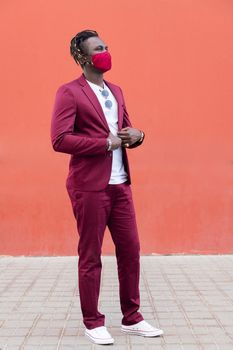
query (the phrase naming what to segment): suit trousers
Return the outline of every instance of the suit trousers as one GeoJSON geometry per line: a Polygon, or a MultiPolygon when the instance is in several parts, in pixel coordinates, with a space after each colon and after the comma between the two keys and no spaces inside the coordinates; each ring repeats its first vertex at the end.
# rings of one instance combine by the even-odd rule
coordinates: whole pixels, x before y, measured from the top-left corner
{"type": "Polygon", "coordinates": [[[97,191],[83,192],[72,188],[67,188],[71,201],[74,214],[77,221],[77,227],[79,235],[78,252],[79,257],[78,264],[78,273],[80,300],[84,326],[89,329],[105,325],[105,315],[98,310],[98,301],[99,297],[102,265],[101,260],[101,251],[105,229],[108,227],[115,246],[119,285],[119,291],[121,310],[123,315],[122,324],[127,325],[132,325],[144,319],[138,310],[140,306],[139,281],[140,275],[140,245],[136,222],[135,213],[130,184],[124,183],[123,184],[109,185],[103,191],[97,191]]]}

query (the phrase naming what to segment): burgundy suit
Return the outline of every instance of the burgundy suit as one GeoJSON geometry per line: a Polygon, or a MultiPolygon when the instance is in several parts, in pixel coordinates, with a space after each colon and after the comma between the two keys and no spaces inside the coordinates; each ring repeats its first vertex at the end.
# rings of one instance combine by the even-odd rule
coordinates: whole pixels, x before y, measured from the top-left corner
{"type": "MultiPolygon", "coordinates": [[[[101,249],[105,227],[109,227],[116,250],[118,269],[120,300],[123,315],[122,324],[129,325],[141,321],[143,317],[138,310],[140,302],[139,292],[140,256],[140,246],[130,185],[131,181],[126,151],[123,147],[123,162],[129,179],[126,183],[115,185],[109,185],[112,163],[112,151],[106,151],[106,140],[110,131],[101,106],[95,94],[83,76],[61,86],[57,91],[53,112],[51,126],[51,139],[54,150],[70,154],[69,172],[66,183],[67,190],[70,198],[80,238],[78,246],[79,262],[79,287],[82,313],[85,326],[90,329],[104,325],[105,316],[98,311],[98,305],[101,271],[101,249]]],[[[124,98],[120,87],[105,81],[118,102],[118,129],[131,125],[125,105],[124,98]]],[[[138,142],[128,148],[134,148],[142,143],[138,142]]]]}

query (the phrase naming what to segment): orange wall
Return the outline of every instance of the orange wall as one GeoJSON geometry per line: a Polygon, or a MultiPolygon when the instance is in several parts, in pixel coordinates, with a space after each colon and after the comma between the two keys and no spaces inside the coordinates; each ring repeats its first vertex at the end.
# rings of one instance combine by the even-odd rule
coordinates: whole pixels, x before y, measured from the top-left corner
{"type": "MultiPolygon", "coordinates": [[[[146,132],[146,138],[143,148],[129,151],[133,178],[133,190],[140,234],[142,253],[233,253],[233,140],[232,136],[233,118],[232,86],[233,78],[233,3],[228,0],[120,0],[82,1],[40,0],[0,1],[1,49],[1,78],[0,179],[1,192],[0,201],[0,254],[21,255],[76,255],[77,240],[76,226],[65,185],[68,168],[69,156],[53,152],[50,141],[50,118],[56,90],[58,86],[79,76],[81,72],[69,55],[69,44],[71,37],[81,30],[87,28],[96,29],[109,46],[113,57],[113,69],[105,77],[123,88],[133,124],[146,132]]],[[[115,252],[108,231],[105,237],[103,253],[115,252]]]]}

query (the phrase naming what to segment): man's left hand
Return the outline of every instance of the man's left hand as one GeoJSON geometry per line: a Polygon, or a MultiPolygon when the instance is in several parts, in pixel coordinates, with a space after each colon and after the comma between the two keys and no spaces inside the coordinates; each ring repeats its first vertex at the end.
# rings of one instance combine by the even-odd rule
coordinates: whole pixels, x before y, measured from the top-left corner
{"type": "Polygon", "coordinates": [[[130,146],[139,140],[140,140],[141,136],[141,134],[140,130],[134,128],[128,127],[121,129],[117,134],[118,137],[121,138],[122,142],[122,147],[126,147],[126,148],[130,146]]]}

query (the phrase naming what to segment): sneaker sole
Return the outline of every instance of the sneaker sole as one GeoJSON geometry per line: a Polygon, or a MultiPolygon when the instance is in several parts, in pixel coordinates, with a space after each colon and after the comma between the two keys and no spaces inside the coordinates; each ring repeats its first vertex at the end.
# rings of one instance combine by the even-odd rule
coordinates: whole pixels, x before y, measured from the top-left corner
{"type": "Polygon", "coordinates": [[[132,330],[121,328],[121,331],[129,334],[132,334],[145,337],[156,337],[164,334],[165,333],[161,330],[157,332],[146,332],[148,333],[141,331],[141,332],[137,330],[132,330]]]}
{"type": "Polygon", "coordinates": [[[105,345],[112,344],[114,343],[114,339],[104,340],[97,339],[92,337],[87,333],[85,333],[85,335],[92,343],[101,345],[105,345]]]}

